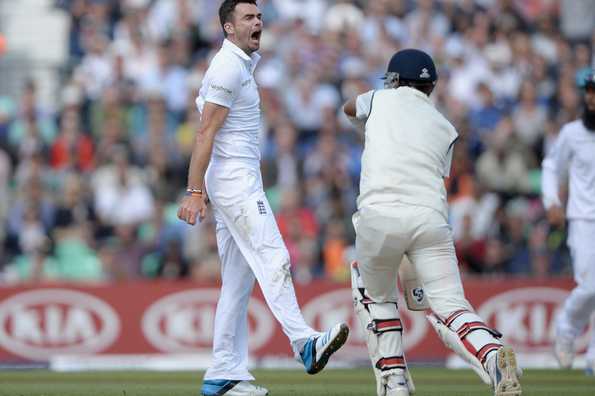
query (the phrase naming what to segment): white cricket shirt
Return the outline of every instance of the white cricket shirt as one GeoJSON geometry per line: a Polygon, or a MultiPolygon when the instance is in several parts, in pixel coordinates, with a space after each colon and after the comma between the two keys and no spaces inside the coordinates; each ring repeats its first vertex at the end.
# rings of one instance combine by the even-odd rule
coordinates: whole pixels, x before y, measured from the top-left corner
{"type": "Polygon", "coordinates": [[[386,89],[364,93],[356,98],[356,119],[354,123],[365,121],[365,144],[362,159],[362,168],[358,201],[358,209],[370,205],[389,205],[397,203],[429,207],[438,211],[447,219],[447,198],[443,178],[449,176],[452,157],[453,146],[458,136],[454,127],[437,111],[427,95],[411,87],[400,87],[396,89],[386,89]]]}
{"type": "Polygon", "coordinates": [[[224,124],[215,136],[212,157],[220,159],[238,159],[260,160],[259,139],[261,126],[260,99],[253,73],[261,56],[253,52],[250,56],[230,41],[225,39],[221,48],[213,58],[205,74],[196,102],[198,109],[202,114],[205,102],[209,102],[223,106],[230,109],[224,124]]]}
{"type": "Polygon", "coordinates": [[[568,199],[566,213],[568,219],[595,220],[595,132],[586,129],[581,119],[564,124],[554,145],[542,163],[542,188],[543,202],[546,210],[555,205],[562,206],[559,194],[559,186],[568,179],[568,199]]]}

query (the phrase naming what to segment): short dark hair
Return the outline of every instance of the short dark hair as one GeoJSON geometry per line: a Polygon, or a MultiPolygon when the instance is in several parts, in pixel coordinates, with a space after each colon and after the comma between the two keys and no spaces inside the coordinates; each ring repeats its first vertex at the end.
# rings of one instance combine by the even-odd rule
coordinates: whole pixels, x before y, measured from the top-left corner
{"type": "Polygon", "coordinates": [[[428,96],[431,94],[435,86],[435,82],[428,82],[416,80],[406,79],[399,78],[398,73],[392,72],[388,72],[383,79],[385,80],[384,88],[396,88],[404,86],[410,87],[422,92],[428,96]]]}
{"type": "Polygon", "coordinates": [[[236,6],[241,3],[247,3],[257,5],[257,0],[224,0],[219,9],[219,17],[222,29],[225,37],[227,37],[227,33],[224,27],[225,23],[230,22],[234,11],[236,6]]]}
{"type": "Polygon", "coordinates": [[[435,86],[434,84],[430,83],[422,82],[411,80],[400,80],[398,86],[407,86],[418,90],[422,92],[428,96],[431,94],[435,86]]]}

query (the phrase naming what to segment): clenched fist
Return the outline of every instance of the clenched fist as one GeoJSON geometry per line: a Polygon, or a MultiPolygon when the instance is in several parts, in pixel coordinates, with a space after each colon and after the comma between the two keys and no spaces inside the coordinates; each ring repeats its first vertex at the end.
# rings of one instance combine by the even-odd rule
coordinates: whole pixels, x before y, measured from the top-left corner
{"type": "Polygon", "coordinates": [[[203,220],[206,214],[207,205],[208,199],[206,195],[186,195],[182,200],[179,206],[177,214],[178,218],[182,220],[191,225],[195,225],[198,217],[199,222],[203,220]]]}
{"type": "Polygon", "coordinates": [[[551,225],[559,227],[563,227],[565,224],[565,213],[563,208],[559,206],[551,206],[547,211],[547,217],[548,221],[551,225]]]}

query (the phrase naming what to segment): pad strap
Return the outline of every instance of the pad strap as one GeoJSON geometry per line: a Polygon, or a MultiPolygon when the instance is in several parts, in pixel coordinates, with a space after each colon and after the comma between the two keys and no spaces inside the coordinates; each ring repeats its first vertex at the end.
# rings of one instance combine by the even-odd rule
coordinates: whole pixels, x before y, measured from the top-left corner
{"type": "MultiPolygon", "coordinates": [[[[473,331],[480,330],[486,331],[495,338],[501,338],[502,334],[495,329],[488,327],[483,321],[472,321],[463,323],[458,330],[456,330],[456,333],[467,350],[474,355],[480,362],[483,365],[488,354],[493,351],[498,349],[503,345],[495,343],[489,343],[484,345],[478,351],[467,338],[473,331]]],[[[450,315],[443,323],[452,330],[455,331],[452,326],[455,320],[464,314],[470,312],[466,310],[459,310],[450,315]]]]}
{"type": "Polygon", "coordinates": [[[395,331],[402,332],[402,324],[400,318],[396,318],[392,319],[375,319],[370,322],[367,328],[376,334],[380,334],[382,333],[395,331]]]}
{"type": "Polygon", "coordinates": [[[466,313],[472,313],[467,310],[459,310],[451,314],[443,323],[452,330],[456,332],[462,341],[470,332],[477,330],[484,330],[488,332],[496,338],[501,338],[502,334],[497,330],[489,327],[484,323],[480,321],[476,321],[464,323],[458,330],[454,330],[451,326],[454,321],[462,315],[466,313]]]}
{"type": "Polygon", "coordinates": [[[362,298],[360,301],[366,308],[367,310],[367,306],[371,304],[374,304],[374,301],[369,298],[365,293],[365,290],[363,289],[359,289],[362,298]]]}
{"type": "Polygon", "coordinates": [[[460,311],[456,311],[449,316],[444,322],[444,323],[447,327],[451,328],[451,325],[454,321],[455,320],[462,315],[469,312],[470,311],[464,310],[458,310],[460,311]]]}
{"type": "Polygon", "coordinates": [[[383,357],[377,361],[375,367],[381,371],[385,371],[395,369],[401,369],[405,370],[406,368],[405,360],[403,356],[392,356],[388,357],[383,357]]]}
{"type": "Polygon", "coordinates": [[[501,348],[502,346],[503,345],[491,343],[484,346],[478,351],[475,355],[482,365],[484,365],[487,356],[490,352],[495,351],[501,348]]]}
{"type": "Polygon", "coordinates": [[[502,334],[498,331],[485,325],[484,323],[479,321],[469,322],[463,324],[457,331],[459,338],[464,339],[467,335],[473,331],[478,330],[484,330],[488,332],[496,338],[501,338],[502,334]]]}

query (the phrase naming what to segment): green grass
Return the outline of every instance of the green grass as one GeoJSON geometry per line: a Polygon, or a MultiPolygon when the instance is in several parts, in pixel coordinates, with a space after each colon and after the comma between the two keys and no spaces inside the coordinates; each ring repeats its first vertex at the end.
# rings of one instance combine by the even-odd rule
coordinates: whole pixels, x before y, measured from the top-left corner
{"type": "MultiPolygon", "coordinates": [[[[202,373],[178,372],[107,372],[55,373],[41,370],[0,372],[0,396],[187,396],[198,396],[202,373]]],[[[328,370],[315,376],[310,376],[300,371],[282,370],[258,370],[254,372],[259,384],[268,388],[272,396],[326,396],[375,395],[375,386],[371,370],[361,369],[351,370],[328,370]]],[[[412,372],[419,396],[432,395],[478,396],[491,394],[489,388],[481,383],[479,379],[473,372],[466,370],[451,370],[431,368],[413,368],[412,372]]],[[[562,395],[566,396],[595,395],[595,377],[585,377],[582,371],[540,370],[526,370],[522,379],[523,395],[562,395]]]]}

